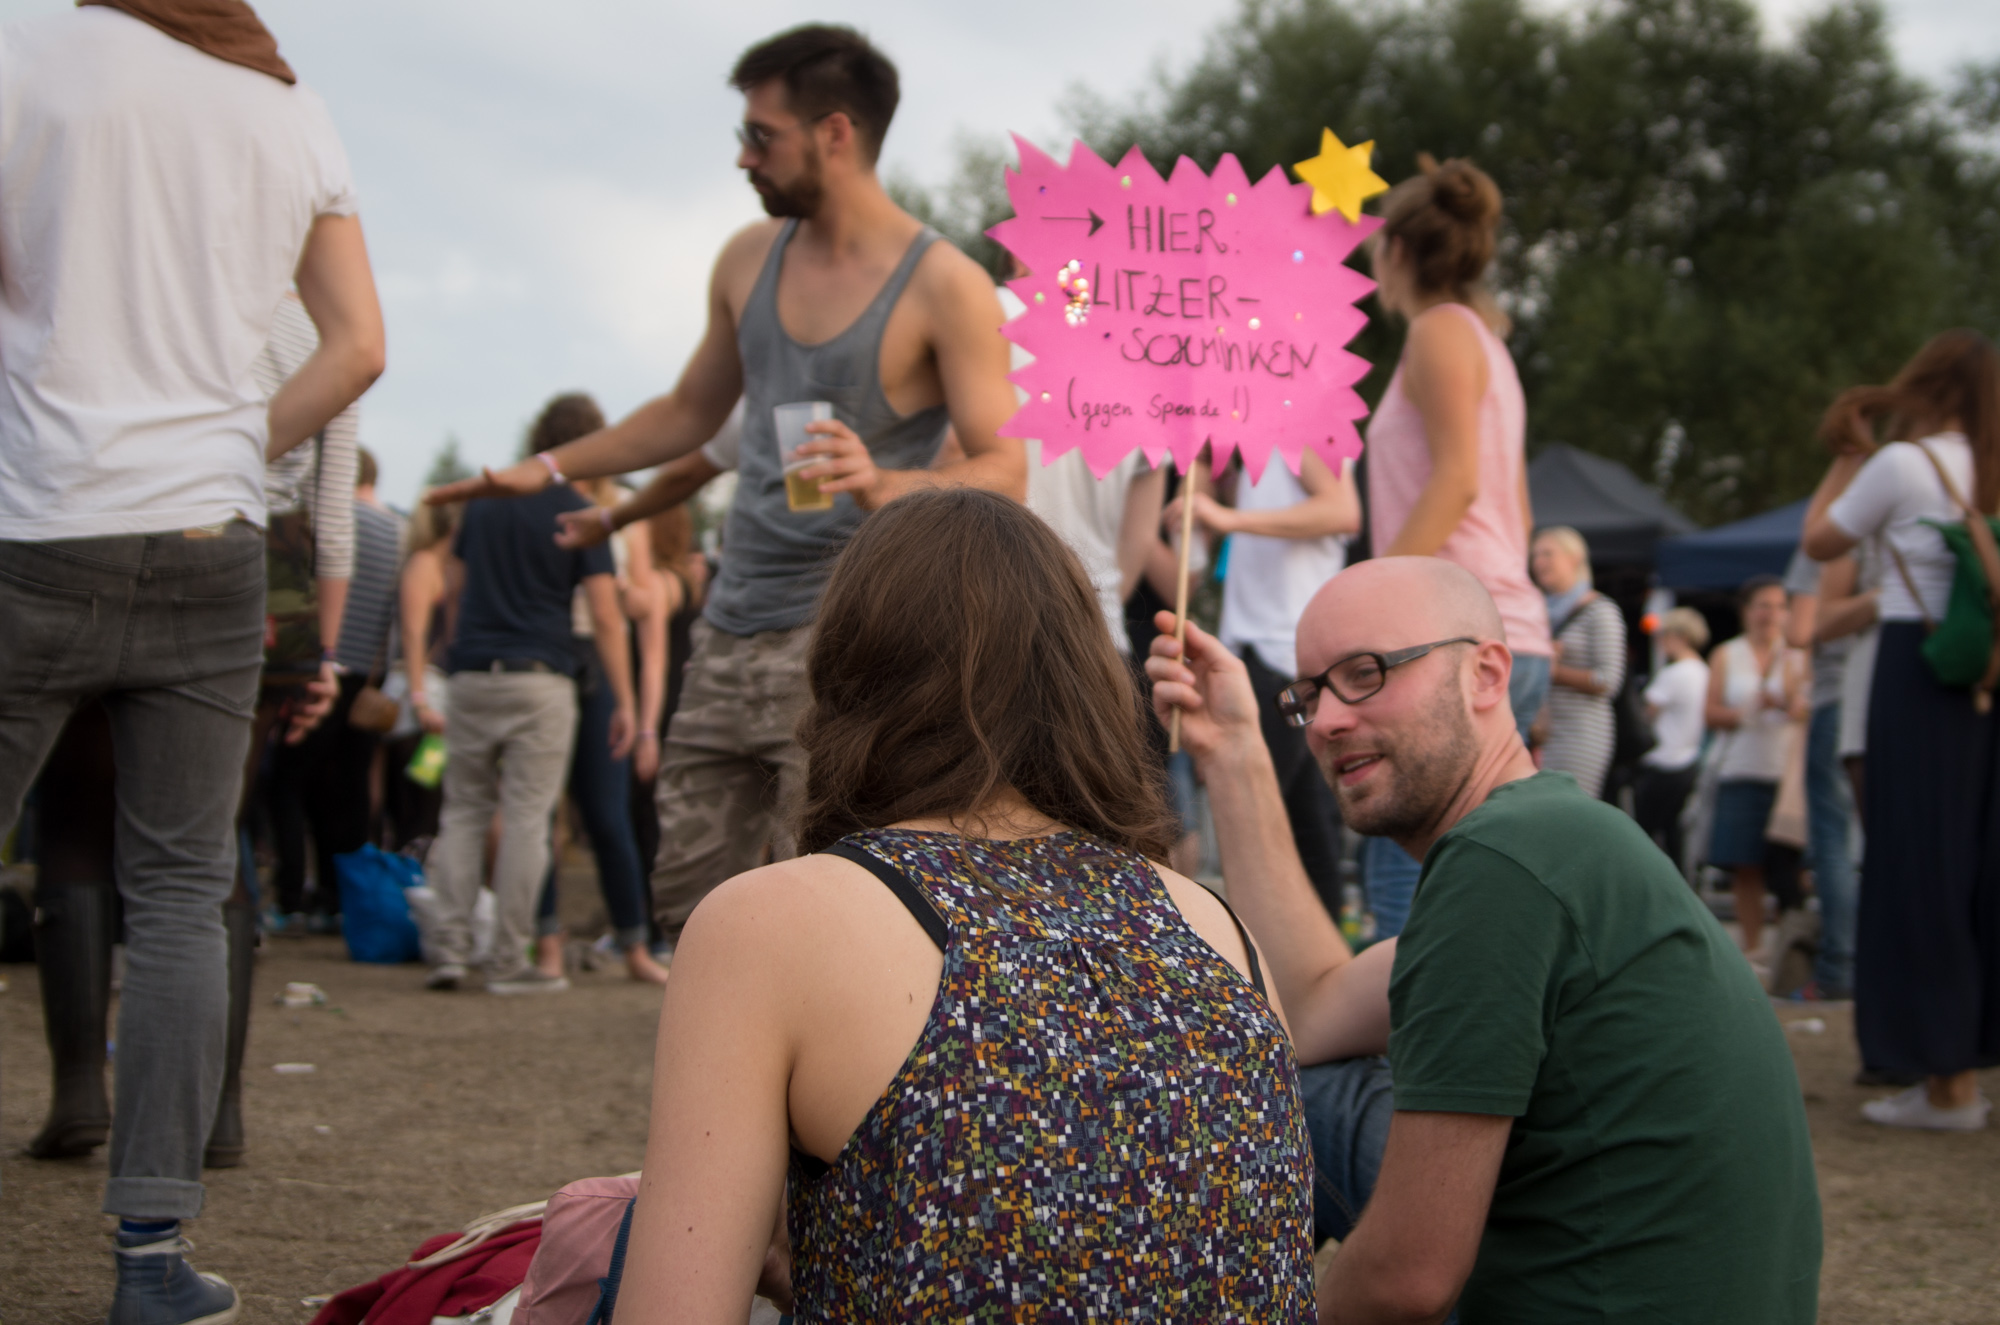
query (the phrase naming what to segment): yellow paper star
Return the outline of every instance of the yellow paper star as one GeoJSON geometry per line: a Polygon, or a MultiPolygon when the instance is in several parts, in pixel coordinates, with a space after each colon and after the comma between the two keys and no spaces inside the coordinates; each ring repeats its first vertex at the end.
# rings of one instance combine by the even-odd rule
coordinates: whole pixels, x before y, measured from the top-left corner
{"type": "Polygon", "coordinates": [[[1324,129],[1319,155],[1294,166],[1300,179],[1312,185],[1311,213],[1316,216],[1337,208],[1349,222],[1359,221],[1362,203],[1368,198],[1387,191],[1389,184],[1371,170],[1372,140],[1347,148],[1330,129],[1324,129]]]}

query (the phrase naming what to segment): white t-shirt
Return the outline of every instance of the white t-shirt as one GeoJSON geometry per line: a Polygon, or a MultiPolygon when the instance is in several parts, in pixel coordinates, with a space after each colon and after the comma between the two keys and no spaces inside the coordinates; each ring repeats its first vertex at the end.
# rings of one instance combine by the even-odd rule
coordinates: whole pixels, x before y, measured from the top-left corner
{"type": "MultiPolygon", "coordinates": [[[[1130,654],[1130,642],[1124,621],[1122,575],[1118,562],[1118,549],[1130,485],[1148,471],[1143,455],[1135,451],[1101,479],[1095,477],[1079,451],[1071,451],[1044,465],[1039,440],[1026,441],[1028,484],[1026,506],[1054,529],[1081,561],[1095,591],[1112,640],[1121,653],[1130,654]]],[[[1009,321],[1025,312],[1026,306],[1013,291],[1002,285],[997,292],[1009,321]]],[[[1033,355],[1010,342],[1011,372],[1033,363],[1033,355]]],[[[1027,394],[1017,386],[1017,397],[1024,402],[1027,394]]]]}
{"type": "Polygon", "coordinates": [[[1028,485],[1026,506],[1050,525],[1078,557],[1091,581],[1114,644],[1122,654],[1131,652],[1124,616],[1123,576],[1117,558],[1128,493],[1133,482],[1149,471],[1143,455],[1135,450],[1100,480],[1094,476],[1080,451],[1073,450],[1044,465],[1039,441],[1027,441],[1028,485]]]}
{"type": "MultiPolygon", "coordinates": [[[[1253,646],[1265,664],[1286,677],[1297,677],[1295,636],[1298,621],[1311,597],[1344,567],[1346,539],[1337,535],[1293,539],[1238,533],[1230,536],[1219,636],[1223,644],[1236,650],[1253,646]]],[[[1239,510],[1276,510],[1296,505],[1310,496],[1301,481],[1274,452],[1256,483],[1249,482],[1246,474],[1239,479],[1235,504],[1239,510]]]]}
{"type": "Polygon", "coordinates": [[[164,531],[240,518],[263,523],[267,399],[252,375],[314,219],[356,211],[347,158],[320,98],[310,90],[204,54],[115,9],[92,5],[0,28],[0,414],[0,539],[31,541],[164,531]]]}
{"type": "Polygon", "coordinates": [[[1705,730],[1704,710],[1710,678],[1709,667],[1698,658],[1690,658],[1669,664],[1653,677],[1643,693],[1645,703],[1658,711],[1653,724],[1657,739],[1656,744],[1641,757],[1643,765],[1670,771],[1688,768],[1699,758],[1705,730]]]}
{"type": "MultiPolygon", "coordinates": [[[[1887,444],[1868,460],[1828,511],[1829,519],[1847,535],[1860,540],[1880,533],[1901,556],[1933,620],[1944,617],[1957,564],[1939,532],[1921,521],[1959,522],[1964,515],[1946,492],[1931,461],[1918,448],[1928,448],[1951,476],[1961,495],[1971,498],[1974,475],[1972,453],[1964,435],[1952,431],[1927,438],[1918,443],[1899,442],[1887,444]]],[[[1925,616],[1894,560],[1885,549],[1880,584],[1879,619],[1885,621],[1919,621],[1925,616]]]]}

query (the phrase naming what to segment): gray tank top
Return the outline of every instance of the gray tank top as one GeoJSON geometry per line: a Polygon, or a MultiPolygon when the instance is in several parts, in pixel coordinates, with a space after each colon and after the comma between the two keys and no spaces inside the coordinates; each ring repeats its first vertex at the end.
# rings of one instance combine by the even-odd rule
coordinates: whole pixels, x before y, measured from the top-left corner
{"type": "Polygon", "coordinates": [[[744,408],[738,483],[727,519],[720,566],[703,614],[712,627],[739,636],[797,627],[813,620],[833,559],[866,515],[843,493],[828,511],[794,512],[788,508],[772,413],[779,404],[820,400],[831,402],[836,417],[864,440],[878,465],[886,469],[921,469],[932,463],[949,422],[943,404],[904,417],[891,406],[882,390],[879,359],[885,324],[923,254],[940,236],[928,226],[917,236],[877,296],[851,325],[827,342],[810,346],[798,343],[782,327],[776,305],[778,274],[798,222],[788,219],[775,242],[744,309],[737,334],[744,375],[744,408]]]}

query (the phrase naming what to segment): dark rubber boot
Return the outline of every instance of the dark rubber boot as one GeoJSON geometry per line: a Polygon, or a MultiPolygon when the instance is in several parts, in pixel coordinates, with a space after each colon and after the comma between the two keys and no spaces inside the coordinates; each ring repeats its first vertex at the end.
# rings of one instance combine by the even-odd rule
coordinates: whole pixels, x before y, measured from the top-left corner
{"type": "Polygon", "coordinates": [[[75,884],[51,890],[36,908],[35,939],[47,1038],[53,1066],[53,1094],[46,1124],[24,1149],[36,1159],[83,1156],[106,1141],[111,1119],[105,1080],[113,916],[110,884],[99,885],[75,884]]]}
{"type": "Polygon", "coordinates": [[[241,1105],[242,1071],[250,1014],[255,950],[258,939],[258,925],[254,905],[233,901],[222,908],[228,943],[228,1016],[226,1050],[226,1070],[217,1115],[204,1155],[205,1168],[230,1168],[241,1164],[245,1144],[241,1105]]]}

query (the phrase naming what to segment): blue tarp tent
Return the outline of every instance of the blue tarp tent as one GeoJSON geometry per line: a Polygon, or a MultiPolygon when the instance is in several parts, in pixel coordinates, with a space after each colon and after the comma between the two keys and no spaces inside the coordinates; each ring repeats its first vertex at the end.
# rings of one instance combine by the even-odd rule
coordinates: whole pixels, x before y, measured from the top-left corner
{"type": "Polygon", "coordinates": [[[1734,591],[1746,580],[1759,574],[1782,575],[1799,544],[1808,501],[1803,500],[1725,526],[1662,540],[1657,544],[1655,570],[1659,586],[1680,591],[1734,591]]]}

